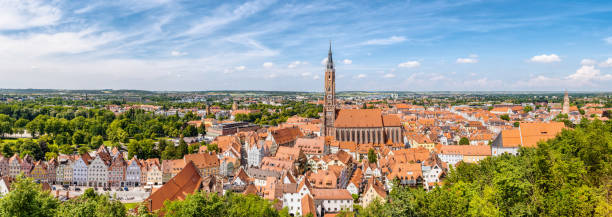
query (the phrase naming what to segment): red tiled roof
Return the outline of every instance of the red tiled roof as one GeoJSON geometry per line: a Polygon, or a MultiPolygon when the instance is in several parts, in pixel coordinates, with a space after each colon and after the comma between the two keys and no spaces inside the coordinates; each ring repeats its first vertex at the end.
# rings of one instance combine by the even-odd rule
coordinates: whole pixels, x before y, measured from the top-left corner
{"type": "Polygon", "coordinates": [[[201,176],[198,174],[197,169],[193,163],[189,162],[179,173],[160,188],[153,193],[145,200],[149,206],[149,210],[155,211],[163,207],[163,203],[167,200],[173,201],[176,200],[181,200],[185,199],[186,195],[196,192],[200,187],[202,180],[201,176]]]}
{"type": "Polygon", "coordinates": [[[383,125],[382,114],[381,110],[377,109],[341,109],[338,113],[337,117],[334,124],[335,127],[382,127],[383,125]]]}

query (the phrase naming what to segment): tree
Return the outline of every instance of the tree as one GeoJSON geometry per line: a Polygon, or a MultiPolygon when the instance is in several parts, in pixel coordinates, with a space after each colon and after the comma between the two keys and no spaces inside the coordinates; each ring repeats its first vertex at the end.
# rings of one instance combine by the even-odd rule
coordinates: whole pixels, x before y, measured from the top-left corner
{"type": "Polygon", "coordinates": [[[198,130],[192,125],[187,125],[183,130],[183,136],[188,137],[193,137],[198,135],[198,130]]]}
{"type": "Polygon", "coordinates": [[[94,192],[93,189],[90,188],[85,191],[83,195],[75,199],[70,200],[62,204],[58,209],[57,216],[84,216],[107,217],[118,217],[127,216],[126,208],[121,202],[115,199],[111,199],[109,195],[100,195],[94,192]]]}
{"type": "Polygon", "coordinates": [[[377,161],[377,155],[374,149],[370,148],[368,151],[368,162],[371,163],[376,163],[377,161]]]}
{"type": "Polygon", "coordinates": [[[527,112],[533,111],[533,107],[529,106],[525,106],[523,109],[524,114],[525,113],[529,113],[527,112]]]}
{"type": "Polygon", "coordinates": [[[178,159],[176,156],[176,148],[174,144],[168,144],[165,148],[164,152],[163,150],[161,157],[163,161],[164,160],[178,159]]]}
{"type": "Polygon", "coordinates": [[[19,175],[17,179],[11,186],[11,191],[6,195],[0,199],[0,216],[7,216],[23,217],[32,216],[51,217],[55,215],[57,207],[59,206],[59,201],[54,198],[48,191],[42,191],[41,185],[34,182],[33,179],[19,175]]]}
{"type": "Polygon", "coordinates": [[[510,119],[509,115],[508,114],[504,114],[500,116],[501,121],[502,120],[509,121],[510,119]]]}
{"type": "Polygon", "coordinates": [[[461,137],[459,143],[459,145],[469,145],[470,143],[469,139],[466,137],[461,137]]]}
{"type": "Polygon", "coordinates": [[[102,145],[104,141],[102,136],[100,135],[95,136],[91,137],[91,139],[89,143],[89,147],[92,149],[97,149],[102,145]]]}
{"type": "Polygon", "coordinates": [[[186,154],[188,154],[188,146],[182,136],[179,140],[179,144],[177,149],[176,159],[181,158],[186,154]]]}
{"type": "Polygon", "coordinates": [[[514,122],[513,125],[515,127],[519,127],[520,126],[520,122],[516,121],[518,122],[514,122]]]}
{"type": "Polygon", "coordinates": [[[218,145],[215,143],[211,143],[213,144],[208,144],[207,147],[207,151],[212,152],[217,152],[218,154],[219,150],[218,145]]]}

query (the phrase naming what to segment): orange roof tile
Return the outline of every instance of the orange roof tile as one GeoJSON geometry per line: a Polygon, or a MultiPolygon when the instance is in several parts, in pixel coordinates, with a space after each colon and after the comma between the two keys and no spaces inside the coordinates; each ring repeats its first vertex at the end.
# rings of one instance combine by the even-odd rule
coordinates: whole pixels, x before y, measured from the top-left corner
{"type": "Polygon", "coordinates": [[[187,194],[190,194],[198,190],[200,187],[202,180],[201,176],[198,174],[197,169],[193,163],[189,162],[179,173],[160,188],[150,195],[145,201],[147,201],[149,205],[149,210],[155,211],[163,207],[163,203],[167,200],[173,201],[174,200],[183,200],[187,194]]]}

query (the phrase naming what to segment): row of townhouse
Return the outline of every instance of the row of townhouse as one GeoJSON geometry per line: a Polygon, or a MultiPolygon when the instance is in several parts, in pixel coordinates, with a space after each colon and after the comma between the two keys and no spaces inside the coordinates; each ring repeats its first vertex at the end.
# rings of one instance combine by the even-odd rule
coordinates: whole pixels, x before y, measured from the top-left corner
{"type": "Polygon", "coordinates": [[[0,155],[0,177],[15,178],[21,173],[38,181],[54,184],[99,187],[121,187],[151,185],[160,185],[166,182],[165,178],[170,179],[183,169],[187,162],[192,161],[198,169],[199,173],[203,176],[218,175],[220,166],[218,156],[207,153],[185,155],[183,159],[160,161],[156,158],[144,160],[139,159],[134,155],[131,160],[125,160],[124,153],[115,148],[110,152],[105,146],[101,146],[93,155],[87,153],[79,155],[62,155],[47,162],[43,161],[35,161],[28,155],[21,158],[16,154],[10,158],[6,158],[0,155]]]}

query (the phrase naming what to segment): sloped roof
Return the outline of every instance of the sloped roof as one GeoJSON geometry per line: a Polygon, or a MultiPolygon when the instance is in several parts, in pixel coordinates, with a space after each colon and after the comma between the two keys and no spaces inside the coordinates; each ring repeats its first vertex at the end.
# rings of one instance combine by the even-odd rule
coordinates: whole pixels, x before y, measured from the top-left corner
{"type": "Polygon", "coordinates": [[[274,129],[271,133],[274,138],[275,142],[278,144],[283,144],[291,142],[297,139],[298,138],[303,136],[303,135],[299,128],[295,127],[290,127],[286,128],[283,128],[275,130],[274,129]]]}
{"type": "Polygon", "coordinates": [[[389,115],[383,115],[382,117],[383,121],[383,125],[386,127],[397,126],[397,127],[401,126],[401,122],[399,117],[397,115],[391,114],[389,115]]]}
{"type": "Polygon", "coordinates": [[[353,199],[349,191],[345,189],[312,189],[312,191],[311,192],[315,200],[351,200],[353,199]]]}
{"type": "Polygon", "coordinates": [[[149,196],[145,201],[149,201],[150,210],[154,211],[159,209],[163,207],[163,203],[167,200],[173,201],[176,200],[181,200],[185,199],[186,195],[193,193],[199,189],[202,181],[202,177],[198,174],[197,169],[193,163],[189,162],[179,173],[160,188],[149,196]]]}
{"type": "Polygon", "coordinates": [[[383,125],[382,114],[381,110],[377,109],[340,109],[334,123],[334,127],[382,127],[383,125]]]}
{"type": "Polygon", "coordinates": [[[561,132],[565,127],[564,123],[560,122],[551,122],[547,123],[539,122],[524,122],[526,123],[521,123],[519,128],[515,128],[502,131],[500,136],[502,141],[503,147],[517,147],[521,146],[528,147],[536,147],[538,142],[554,138],[557,134],[561,132]]]}
{"type": "Polygon", "coordinates": [[[443,145],[438,147],[440,147],[440,148],[438,152],[441,154],[458,154],[466,156],[491,156],[491,146],[487,145],[443,145]]]}
{"type": "Polygon", "coordinates": [[[195,165],[198,168],[219,167],[219,160],[216,156],[206,153],[199,153],[197,154],[188,154],[184,156],[185,162],[187,162],[192,161],[195,165]]]}
{"type": "Polygon", "coordinates": [[[548,123],[521,123],[520,126],[522,141],[522,145],[526,147],[536,147],[538,142],[541,141],[553,138],[565,128],[564,122],[550,122],[548,123]]]}
{"type": "Polygon", "coordinates": [[[315,204],[313,199],[311,195],[310,197],[310,194],[305,194],[302,198],[301,202],[302,210],[302,216],[306,216],[307,214],[311,214],[314,216],[316,216],[315,204]]]}

